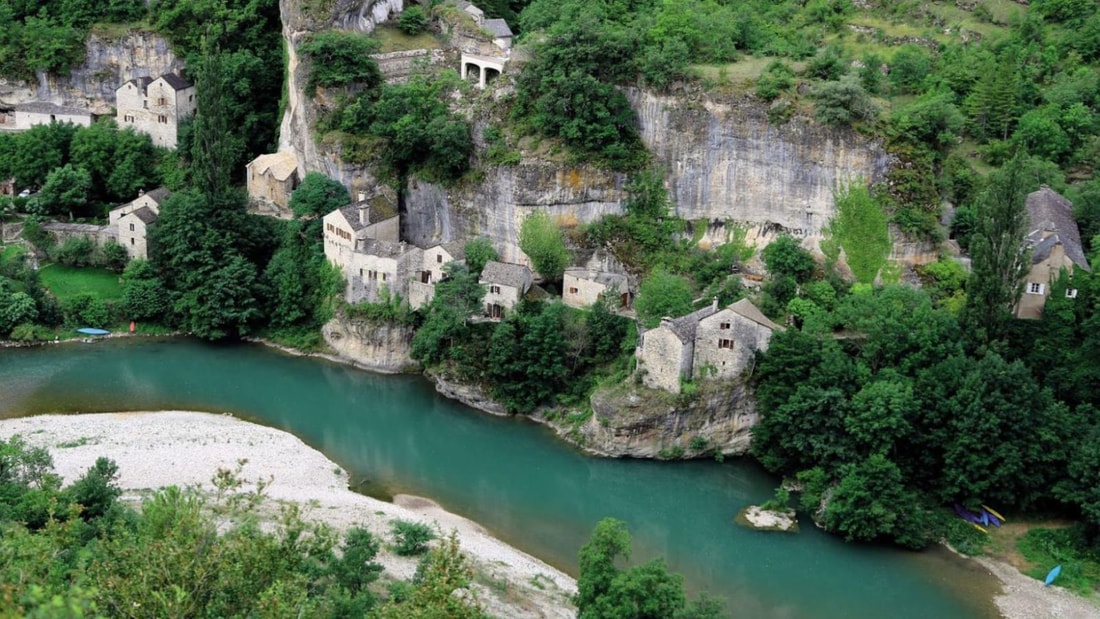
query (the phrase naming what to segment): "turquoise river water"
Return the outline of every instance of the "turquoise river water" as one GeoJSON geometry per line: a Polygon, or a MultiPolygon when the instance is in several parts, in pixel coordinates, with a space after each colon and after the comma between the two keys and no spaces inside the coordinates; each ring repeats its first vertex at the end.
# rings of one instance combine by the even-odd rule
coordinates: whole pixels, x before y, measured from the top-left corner
{"type": "Polygon", "coordinates": [[[448,509],[479,522],[502,539],[574,574],[577,551],[599,519],[610,515],[627,521],[634,537],[635,560],[664,555],[673,569],[684,574],[690,589],[724,597],[730,610],[740,619],[938,618],[997,618],[990,601],[998,587],[980,567],[941,550],[918,553],[847,543],[823,534],[804,521],[799,535],[752,532],[732,524],[734,515],[744,506],[768,499],[777,481],[747,460],[668,463],[591,458],[555,439],[549,431],[524,419],[494,418],[438,396],[423,378],[374,375],[329,362],[285,355],[257,346],[214,346],[186,340],[122,340],[24,349],[0,349],[0,419],[42,413],[173,409],[224,412],[291,432],[348,469],[363,491],[381,497],[402,492],[430,497],[448,509]]]}

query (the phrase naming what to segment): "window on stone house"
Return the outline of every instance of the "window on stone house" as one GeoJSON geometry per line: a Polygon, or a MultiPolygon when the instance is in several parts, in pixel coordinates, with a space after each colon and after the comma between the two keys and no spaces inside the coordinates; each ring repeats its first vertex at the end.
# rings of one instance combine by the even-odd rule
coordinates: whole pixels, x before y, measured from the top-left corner
{"type": "Polygon", "coordinates": [[[1031,282],[1032,283],[1028,283],[1027,292],[1029,294],[1037,294],[1035,295],[1043,294],[1043,290],[1044,288],[1043,284],[1031,282]]]}
{"type": "Polygon", "coordinates": [[[729,339],[718,339],[718,347],[721,349],[733,349],[733,340],[729,339]]]}
{"type": "Polygon", "coordinates": [[[442,263],[443,261],[443,256],[440,254],[439,253],[436,257],[437,264],[438,263],[442,263]]]}
{"type": "Polygon", "coordinates": [[[499,294],[500,292],[500,287],[495,285],[491,285],[490,288],[490,293],[495,294],[499,294]]]}
{"type": "Polygon", "coordinates": [[[132,236],[130,239],[132,247],[134,244],[135,246],[135,240],[132,236]]]}
{"type": "Polygon", "coordinates": [[[722,322],[719,327],[721,330],[725,330],[730,329],[730,325],[731,326],[729,322],[722,322]]]}
{"type": "Polygon", "coordinates": [[[1073,289],[1071,288],[1066,290],[1065,294],[1066,298],[1076,298],[1077,294],[1077,289],[1073,289]]]}
{"type": "Polygon", "coordinates": [[[388,279],[388,274],[383,272],[381,278],[383,282],[387,281],[388,279]]]}
{"type": "Polygon", "coordinates": [[[131,223],[130,225],[129,223],[129,229],[131,232],[135,231],[135,224],[131,223]]]}
{"type": "Polygon", "coordinates": [[[570,287],[568,290],[570,294],[578,294],[579,290],[577,287],[570,287]]]}
{"type": "Polygon", "coordinates": [[[144,109],[148,109],[148,102],[147,100],[143,100],[143,107],[144,109]]]}
{"type": "Polygon", "coordinates": [[[157,101],[157,105],[160,106],[166,106],[167,104],[167,99],[163,97],[159,97],[157,101]]]}
{"type": "Polygon", "coordinates": [[[427,284],[431,283],[431,271],[426,270],[421,272],[421,276],[420,279],[421,283],[427,284]]]}
{"type": "Polygon", "coordinates": [[[158,118],[158,122],[162,124],[167,124],[168,120],[166,115],[159,115],[158,118]]]}

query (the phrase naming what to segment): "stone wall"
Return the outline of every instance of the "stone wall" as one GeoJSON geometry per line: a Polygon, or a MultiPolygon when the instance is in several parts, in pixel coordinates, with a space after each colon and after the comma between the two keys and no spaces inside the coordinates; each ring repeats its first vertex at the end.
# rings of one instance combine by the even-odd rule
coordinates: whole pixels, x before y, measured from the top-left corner
{"type": "Polygon", "coordinates": [[[42,229],[46,232],[59,244],[71,238],[85,237],[90,239],[98,246],[102,247],[109,241],[117,241],[117,228],[113,226],[100,226],[88,224],[76,224],[52,222],[42,223],[42,229]]]}
{"type": "Polygon", "coordinates": [[[693,343],[684,344],[668,327],[663,326],[646,331],[642,334],[642,343],[639,348],[638,369],[642,373],[644,385],[656,389],[663,389],[671,393],[678,394],[681,390],[681,376],[690,376],[693,353],[693,343]]]}
{"type": "Polygon", "coordinates": [[[700,321],[696,333],[693,367],[693,376],[696,380],[711,379],[730,379],[740,375],[754,363],[755,350],[766,351],[772,334],[771,330],[728,309],[725,309],[700,321]],[[728,341],[730,346],[724,349],[718,343],[723,340],[728,341]]]}
{"type": "Polygon", "coordinates": [[[424,68],[448,64],[448,58],[444,51],[439,49],[418,49],[380,54],[375,54],[371,56],[377,63],[386,82],[391,83],[401,83],[405,81],[411,76],[424,68]]]}

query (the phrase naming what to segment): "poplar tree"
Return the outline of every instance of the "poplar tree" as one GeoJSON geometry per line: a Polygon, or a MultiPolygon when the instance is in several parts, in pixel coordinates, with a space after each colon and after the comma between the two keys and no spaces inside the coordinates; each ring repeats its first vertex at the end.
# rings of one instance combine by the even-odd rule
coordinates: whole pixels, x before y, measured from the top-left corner
{"type": "Polygon", "coordinates": [[[968,297],[964,320],[978,343],[987,343],[1002,336],[1013,307],[1020,294],[1024,277],[1030,264],[1030,253],[1024,244],[1028,223],[1025,201],[1030,184],[1026,171],[1027,154],[1019,153],[1000,170],[991,175],[988,187],[979,198],[976,207],[976,229],[970,242],[972,265],[972,272],[967,287],[968,297]]]}

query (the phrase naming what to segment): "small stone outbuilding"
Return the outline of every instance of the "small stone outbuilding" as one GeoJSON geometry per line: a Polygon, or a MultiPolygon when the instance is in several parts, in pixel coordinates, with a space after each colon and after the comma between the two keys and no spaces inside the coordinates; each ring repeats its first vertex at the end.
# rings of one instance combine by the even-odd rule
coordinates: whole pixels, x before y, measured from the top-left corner
{"type": "Polygon", "coordinates": [[[37,125],[48,125],[54,123],[70,123],[74,125],[87,127],[91,125],[94,119],[94,115],[91,111],[79,108],[57,105],[50,102],[30,102],[13,106],[13,115],[14,125],[10,128],[17,131],[23,131],[37,125]]]}
{"type": "Polygon", "coordinates": [[[352,254],[349,268],[344,271],[347,282],[346,298],[349,303],[368,302],[378,302],[387,297],[392,298],[396,295],[406,298],[408,294],[408,282],[422,262],[423,250],[407,243],[364,238],[360,243],[359,249],[352,254]]]}
{"type": "Polygon", "coordinates": [[[482,271],[479,281],[486,289],[483,302],[485,310],[485,315],[494,320],[499,320],[520,301],[530,288],[532,283],[532,274],[529,268],[523,265],[493,261],[489,261],[482,271]]]}
{"type": "Polygon", "coordinates": [[[663,389],[672,393],[681,393],[681,380],[692,378],[692,374],[696,331],[700,320],[717,312],[717,300],[711,305],[679,318],[662,318],[660,326],[642,333],[637,353],[638,371],[642,372],[643,384],[649,388],[663,389]]]}
{"type": "Polygon", "coordinates": [[[297,158],[293,152],[282,151],[280,152],[261,155],[248,163],[246,169],[247,189],[250,200],[283,216],[290,216],[289,201],[292,193],[300,183],[297,158]]]}
{"type": "MultiPolygon", "coordinates": [[[[1051,293],[1051,284],[1056,281],[1064,268],[1072,276],[1075,269],[1091,270],[1085,255],[1078,228],[1073,216],[1072,203],[1045,185],[1027,196],[1026,205],[1029,217],[1029,233],[1025,241],[1032,251],[1031,266],[1026,277],[1023,291],[1016,306],[1015,315],[1022,319],[1037,319],[1041,317],[1047,299],[1051,293]]],[[[1064,293],[1070,297],[1076,297],[1076,289],[1070,288],[1064,293]]]]}
{"type": "Polygon", "coordinates": [[[571,307],[580,308],[591,306],[599,301],[600,295],[613,292],[616,297],[615,307],[622,310],[630,309],[633,305],[633,293],[629,285],[629,278],[624,274],[590,270],[581,268],[570,268],[565,270],[563,275],[562,296],[564,304],[571,307]]]}
{"type": "Polygon", "coordinates": [[[365,249],[365,240],[371,239],[395,243],[399,242],[400,221],[396,209],[386,200],[380,196],[373,199],[361,195],[359,200],[331,212],[323,217],[324,252],[327,260],[340,267],[347,277],[353,268],[352,255],[365,249]]]}
{"type": "Polygon", "coordinates": [[[117,240],[126,250],[131,259],[148,259],[148,235],[151,228],[156,224],[161,206],[170,194],[168,188],[161,187],[149,192],[143,192],[133,201],[111,210],[109,214],[109,229],[115,230],[117,240]]]}

